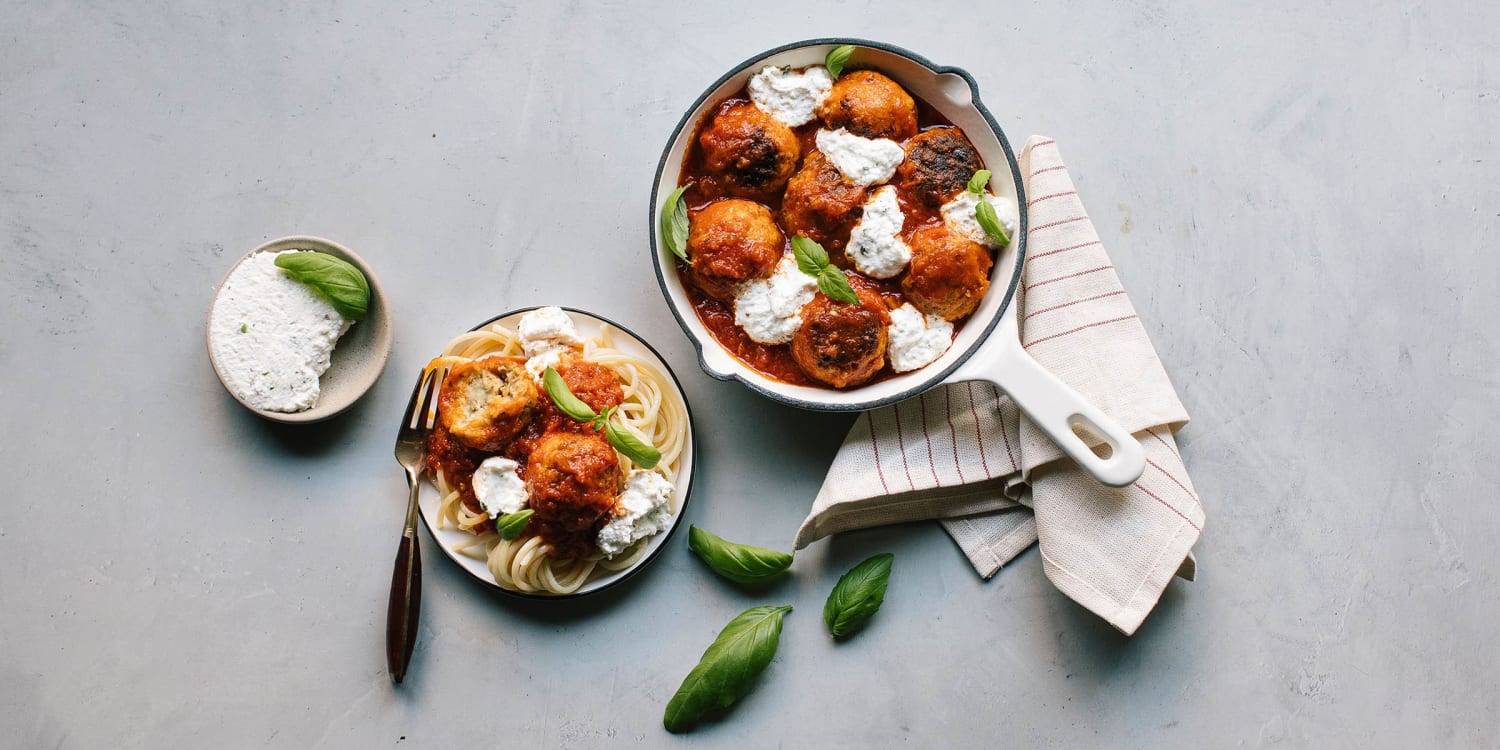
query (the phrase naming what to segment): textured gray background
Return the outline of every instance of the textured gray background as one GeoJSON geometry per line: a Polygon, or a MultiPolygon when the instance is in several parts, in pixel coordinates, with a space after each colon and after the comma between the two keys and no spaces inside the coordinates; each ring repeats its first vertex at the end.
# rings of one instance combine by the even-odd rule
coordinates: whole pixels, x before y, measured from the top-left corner
{"type": "Polygon", "coordinates": [[[0,745],[23,747],[595,746],[609,744],[737,746],[1497,747],[1498,463],[1483,426],[1496,423],[1500,92],[1493,3],[1265,3],[1191,11],[1162,3],[834,3],[509,4],[448,2],[373,11],[356,5],[102,3],[0,1],[0,454],[8,468],[0,548],[0,745]],[[749,543],[786,546],[850,418],[795,412],[703,376],[660,298],[646,258],[646,196],[660,147],[683,109],[722,70],[767,47],[824,34],[883,39],[972,71],[1011,137],[1054,135],[1194,420],[1180,439],[1208,513],[1196,584],[1175,583],[1135,638],[1122,637],[1049,587],[1033,550],[984,583],[933,523],[850,534],[800,554],[794,577],[760,597],[718,583],[679,542],[631,588],[593,603],[546,606],[495,599],[427,548],[425,613],[411,679],[393,690],[382,664],[384,605],[405,492],[389,448],[412,373],[451,333],[509,307],[552,302],[595,309],[651,336],[682,375],[702,423],[702,480],[687,519],[749,543]],[[345,242],[377,267],[397,316],[396,349],[385,378],[350,415],[320,427],[279,429],[244,412],[221,389],[207,364],[201,330],[212,287],[237,256],[269,237],[316,233],[345,242]],[[679,739],[660,729],[662,706],[720,626],[741,609],[759,602],[797,605],[761,687],[726,720],[679,739]],[[822,598],[844,567],[879,549],[898,555],[887,604],[867,633],[834,646],[818,622],[822,598]]]}

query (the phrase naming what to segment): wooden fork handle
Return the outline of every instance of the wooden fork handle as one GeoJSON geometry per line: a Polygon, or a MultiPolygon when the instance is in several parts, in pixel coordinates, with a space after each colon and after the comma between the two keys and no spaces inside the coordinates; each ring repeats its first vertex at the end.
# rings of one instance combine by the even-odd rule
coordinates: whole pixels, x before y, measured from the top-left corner
{"type": "Polygon", "coordinates": [[[421,569],[420,550],[413,515],[409,513],[409,520],[401,538],[395,560],[388,612],[386,639],[386,653],[389,672],[394,683],[401,683],[406,673],[413,651],[418,628],[421,593],[421,569]]]}

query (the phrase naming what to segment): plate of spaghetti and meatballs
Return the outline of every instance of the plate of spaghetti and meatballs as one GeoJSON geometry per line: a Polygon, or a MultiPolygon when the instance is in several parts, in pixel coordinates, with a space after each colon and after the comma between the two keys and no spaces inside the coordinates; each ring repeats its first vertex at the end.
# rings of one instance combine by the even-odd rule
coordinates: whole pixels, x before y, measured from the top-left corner
{"type": "Polygon", "coordinates": [[[1020,165],[1000,125],[979,98],[978,84],[970,74],[887,44],[855,39],[817,39],[778,47],[744,61],[707,88],[684,115],[668,141],[657,170],[651,204],[652,260],[667,304],[696,348],[703,371],[717,379],[738,381],[768,397],[803,409],[860,411],[898,402],[945,383],[984,380],[1000,388],[1073,459],[1105,484],[1128,485],[1144,470],[1144,452],[1132,436],[1032,359],[1020,345],[1014,303],[1026,255],[1027,213],[1020,165]]]}
{"type": "Polygon", "coordinates": [[[421,516],[446,555],[479,580],[515,595],[552,598],[592,593],[624,579],[653,559],[676,527],[693,481],[694,442],[690,414],[675,374],[642,338],[590,313],[541,306],[500,315],[452,339],[424,370],[441,374],[434,426],[427,437],[427,481],[418,504],[421,516]]]}

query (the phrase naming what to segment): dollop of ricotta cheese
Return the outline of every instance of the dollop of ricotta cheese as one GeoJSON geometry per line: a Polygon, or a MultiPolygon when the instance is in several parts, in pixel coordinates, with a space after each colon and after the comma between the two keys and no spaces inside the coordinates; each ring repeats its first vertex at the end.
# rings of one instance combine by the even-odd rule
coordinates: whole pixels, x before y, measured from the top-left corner
{"type": "Polygon", "coordinates": [[[519,511],[528,504],[529,498],[525,483],[518,475],[519,465],[516,461],[498,456],[485,459],[474,472],[471,483],[476,498],[489,516],[495,518],[519,511]]]}
{"type": "Polygon", "coordinates": [[[240,263],[225,281],[214,304],[209,327],[209,345],[228,389],[255,409],[278,412],[300,412],[315,406],[320,393],[319,377],[330,367],[335,343],[353,324],[340,316],[332,305],[275,265],[275,258],[282,253],[260,252],[240,263]]]}
{"type": "Polygon", "coordinates": [[[563,355],[581,349],[584,342],[571,318],[559,306],[540,307],[523,315],[517,325],[517,331],[527,358],[526,369],[535,377],[540,377],[546,368],[555,366],[563,355]]]}
{"type": "Polygon", "coordinates": [[[816,280],[799,269],[793,256],[787,253],[779,262],[770,277],[744,282],[735,298],[735,321],[753,341],[765,344],[781,344],[790,341],[803,323],[799,311],[814,298],[817,289],[816,280]]]}
{"type": "Polygon", "coordinates": [[[786,67],[767,66],[751,77],[748,87],[752,102],[759,109],[793,128],[814,120],[816,108],[827,98],[834,81],[823,66],[814,66],[799,74],[786,67]]]}
{"type": "Polygon", "coordinates": [[[936,360],[952,345],[953,325],[939,316],[926,315],[909,303],[890,311],[891,322],[888,328],[888,353],[891,366],[895,372],[904,372],[918,369],[936,360]]]}
{"type": "Polygon", "coordinates": [[[862,217],[853,228],[846,249],[846,254],[861,273],[879,279],[893,278],[906,268],[912,257],[912,249],[899,237],[905,219],[898,202],[896,189],[890,185],[881,188],[864,204],[862,217]]]}
{"type": "Polygon", "coordinates": [[[634,469],[630,473],[623,491],[617,500],[614,517],[597,533],[596,544],[600,552],[607,557],[614,557],[638,541],[661,532],[670,525],[672,516],[670,502],[674,487],[665,477],[653,471],[634,469]]]}
{"type": "Polygon", "coordinates": [[[904,151],[898,143],[889,139],[869,139],[848,132],[841,128],[833,131],[819,130],[815,137],[817,148],[831,161],[844,177],[859,185],[867,186],[887,182],[893,175],[896,168],[904,159],[904,151]]]}
{"type": "Polygon", "coordinates": [[[991,204],[1005,229],[1007,235],[1014,239],[1018,223],[1018,212],[1014,201],[1007,197],[994,195],[986,192],[982,197],[968,190],[964,191],[941,207],[942,218],[949,229],[967,238],[993,249],[998,248],[999,244],[990,238],[976,219],[976,210],[981,199],[991,204]]]}

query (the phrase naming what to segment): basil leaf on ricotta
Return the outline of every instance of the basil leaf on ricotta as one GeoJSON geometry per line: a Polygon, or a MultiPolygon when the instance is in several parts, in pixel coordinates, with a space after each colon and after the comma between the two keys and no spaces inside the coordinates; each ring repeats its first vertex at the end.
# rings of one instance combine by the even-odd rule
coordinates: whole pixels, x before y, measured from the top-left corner
{"type": "Polygon", "coordinates": [[[694,525],[689,530],[689,547],[717,574],[732,581],[743,584],[755,584],[767,581],[785,572],[793,562],[793,555],[775,550],[730,542],[694,525]]]}
{"type": "Polygon", "coordinates": [[[825,59],[825,67],[832,78],[837,79],[848,62],[855,49],[854,45],[842,45],[830,50],[825,59]]]}
{"type": "Polygon", "coordinates": [[[893,561],[893,554],[883,553],[869,558],[853,568],[841,577],[826,601],[823,616],[830,633],[836,638],[844,638],[860,630],[882,605],[893,561]]]}
{"type": "Polygon", "coordinates": [[[534,514],[534,510],[528,508],[499,517],[496,521],[496,528],[501,537],[506,540],[513,540],[519,537],[525,530],[529,523],[530,518],[534,514]]]}
{"type": "Polygon", "coordinates": [[[784,616],[793,609],[790,605],[753,607],[738,615],[726,625],[687,676],[666,707],[662,722],[667,730],[675,733],[689,730],[711,713],[724,711],[751,691],[759,674],[768,666],[778,646],[784,616]]]}
{"type": "Polygon", "coordinates": [[[976,207],[975,217],[980,226],[991,239],[1001,246],[1007,246],[1011,241],[992,204],[987,200],[980,200],[976,207]]]}
{"type": "Polygon", "coordinates": [[[968,183],[967,188],[968,191],[977,195],[983,195],[984,190],[992,174],[990,170],[982,169],[976,172],[968,183]]]}
{"type": "Polygon", "coordinates": [[[681,200],[683,193],[693,184],[690,182],[679,187],[669,195],[662,209],[660,219],[660,232],[663,242],[669,251],[684,261],[690,261],[686,250],[689,231],[689,222],[686,203],[681,200]]]}
{"type": "Polygon", "coordinates": [[[858,297],[849,283],[848,278],[844,271],[831,263],[828,253],[818,242],[798,235],[791,240],[794,257],[800,270],[815,279],[819,288],[826,296],[844,303],[858,303],[858,297]]]}
{"type": "Polygon", "coordinates": [[[279,253],[275,259],[275,265],[309,288],[332,305],[337,313],[346,320],[356,321],[365,318],[371,293],[367,280],[357,268],[345,261],[326,253],[315,251],[279,253]]]}

